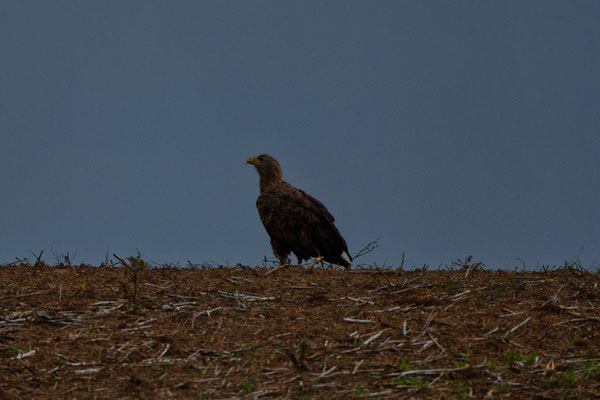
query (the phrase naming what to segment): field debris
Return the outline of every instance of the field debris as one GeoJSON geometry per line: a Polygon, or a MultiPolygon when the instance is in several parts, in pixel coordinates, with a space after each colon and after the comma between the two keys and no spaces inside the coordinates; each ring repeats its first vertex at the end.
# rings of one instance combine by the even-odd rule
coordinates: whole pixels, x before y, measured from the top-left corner
{"type": "Polygon", "coordinates": [[[458,270],[430,271],[395,271],[380,268],[346,271],[315,264],[307,268],[286,265],[274,268],[149,268],[136,275],[124,274],[122,267],[19,265],[0,266],[0,398],[15,399],[93,398],[262,399],[270,398],[311,399],[348,398],[504,398],[537,399],[600,397],[600,275],[578,270],[548,270],[541,272],[490,271],[468,259],[455,265],[458,270]]]}

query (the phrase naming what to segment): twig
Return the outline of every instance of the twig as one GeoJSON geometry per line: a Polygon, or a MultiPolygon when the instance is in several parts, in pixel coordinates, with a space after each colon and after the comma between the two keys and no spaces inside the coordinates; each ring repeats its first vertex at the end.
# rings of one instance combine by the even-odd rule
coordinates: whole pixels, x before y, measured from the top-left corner
{"type": "MultiPolygon", "coordinates": [[[[167,296],[172,298],[179,299],[186,301],[198,301],[203,300],[197,297],[185,296],[184,296],[172,294],[167,294],[167,296]]],[[[208,295],[208,294],[204,292],[200,292],[201,295],[208,295]]]]}
{"type": "Polygon", "coordinates": [[[513,333],[518,329],[527,323],[531,318],[532,317],[528,317],[520,323],[515,326],[509,330],[505,333],[504,338],[508,337],[508,335],[513,333]]]}
{"type": "Polygon", "coordinates": [[[12,358],[14,358],[20,360],[27,357],[32,356],[36,354],[36,350],[31,350],[31,351],[24,353],[20,353],[16,356],[12,358]]]}
{"type": "Polygon", "coordinates": [[[446,352],[446,351],[438,342],[431,334],[431,332],[427,331],[428,335],[432,340],[440,349],[442,352],[446,352]]]}
{"type": "Polygon", "coordinates": [[[360,298],[346,297],[342,297],[337,299],[338,300],[347,300],[355,302],[363,303],[372,305],[376,304],[374,302],[366,300],[360,298]]]}
{"type": "Polygon", "coordinates": [[[100,367],[98,368],[93,368],[89,369],[79,370],[74,371],[74,374],[77,375],[92,375],[98,373],[104,369],[104,367],[100,367]]]}
{"type": "Polygon", "coordinates": [[[352,259],[356,259],[367,254],[373,252],[378,246],[379,248],[379,244],[378,242],[380,238],[378,238],[374,241],[370,242],[359,251],[352,259]]]}
{"type": "Polygon", "coordinates": [[[402,310],[402,312],[408,311],[407,310],[400,306],[395,306],[390,308],[381,310],[368,311],[368,312],[373,313],[394,312],[392,311],[402,310]]]}
{"type": "Polygon", "coordinates": [[[363,342],[364,345],[368,345],[369,344],[380,336],[385,330],[385,329],[373,335],[363,342]]]}
{"type": "Polygon", "coordinates": [[[405,287],[419,280],[425,276],[425,274],[422,274],[409,281],[403,283],[400,287],[405,287]]]}
{"type": "Polygon", "coordinates": [[[417,370],[413,370],[396,373],[391,374],[391,376],[401,376],[424,375],[435,375],[463,371],[474,369],[479,369],[487,367],[486,363],[484,363],[474,366],[467,366],[458,368],[444,369],[435,369],[417,370]]]}
{"type": "Polygon", "coordinates": [[[468,267],[468,268],[465,274],[465,279],[467,279],[470,272],[474,265],[472,264],[471,263],[468,267]]]}
{"type": "Polygon", "coordinates": [[[331,367],[331,368],[315,377],[313,380],[318,379],[324,377],[328,375],[332,372],[338,367],[336,366],[331,367]]]}
{"type": "Polygon", "coordinates": [[[418,286],[410,287],[406,288],[391,292],[389,293],[392,294],[396,294],[404,292],[411,290],[417,289],[431,287],[435,285],[431,284],[423,284],[418,286]]]}
{"type": "Polygon", "coordinates": [[[497,327],[493,329],[486,333],[485,335],[488,336],[495,332],[499,330],[499,328],[497,327]]]}
{"type": "Polygon", "coordinates": [[[561,286],[553,296],[549,299],[537,307],[535,308],[541,309],[551,304],[556,304],[558,301],[558,295],[564,286],[561,286]]]}
{"type": "Polygon", "coordinates": [[[413,343],[419,338],[422,336],[424,336],[428,329],[432,321],[436,314],[435,310],[434,312],[433,310],[428,317],[419,335],[413,339],[413,343]]]}
{"type": "Polygon", "coordinates": [[[290,379],[283,382],[285,384],[291,383],[292,382],[296,380],[301,378],[303,376],[299,375],[296,375],[298,376],[295,376],[290,379]]]}
{"type": "Polygon", "coordinates": [[[248,301],[259,301],[274,300],[277,298],[275,297],[267,297],[259,295],[254,294],[230,293],[223,291],[218,291],[219,295],[222,297],[230,299],[242,299],[248,301]]]}
{"type": "Polygon", "coordinates": [[[223,308],[221,307],[217,307],[209,310],[206,310],[196,314],[195,315],[199,316],[203,314],[206,314],[210,319],[210,314],[219,310],[223,308]]]}
{"type": "Polygon", "coordinates": [[[267,339],[271,339],[287,336],[291,334],[291,332],[288,332],[284,333],[272,336],[267,339]]]}
{"type": "Polygon", "coordinates": [[[352,372],[352,374],[356,374],[357,371],[360,366],[364,361],[364,359],[361,359],[360,361],[356,363],[354,368],[352,372]]]}
{"type": "Polygon", "coordinates": [[[501,315],[500,314],[499,318],[503,318],[512,317],[524,314],[527,312],[523,311],[521,312],[514,312],[509,314],[501,315]]]}
{"type": "Polygon", "coordinates": [[[376,323],[376,321],[368,320],[357,319],[349,318],[345,318],[343,319],[345,322],[356,323],[361,323],[365,324],[370,323],[376,323]]]}
{"type": "Polygon", "coordinates": [[[574,321],[583,321],[587,320],[596,321],[600,321],[600,317],[586,315],[574,312],[570,312],[568,313],[574,316],[580,317],[579,319],[571,320],[574,321]]]}
{"type": "Polygon", "coordinates": [[[127,302],[126,300],[117,300],[115,301],[103,301],[97,302],[89,306],[89,308],[91,308],[101,306],[119,304],[123,304],[127,302]]]}
{"type": "Polygon", "coordinates": [[[36,257],[36,260],[34,265],[32,266],[35,267],[36,267],[43,264],[43,262],[41,262],[41,258],[44,251],[43,249],[37,257],[33,252],[30,251],[31,254],[36,257]]]}
{"type": "Polygon", "coordinates": [[[164,349],[157,358],[159,358],[159,359],[163,357],[167,352],[168,351],[170,346],[167,342],[164,349]]]}
{"type": "Polygon", "coordinates": [[[522,386],[522,384],[514,382],[506,381],[505,381],[498,375],[494,373],[487,369],[483,369],[485,370],[483,372],[492,377],[496,379],[496,382],[506,384],[504,385],[513,386],[522,386]]]}
{"type": "Polygon", "coordinates": [[[206,310],[199,313],[195,313],[193,316],[191,324],[191,328],[194,329],[194,325],[195,319],[203,314],[206,314],[209,319],[210,317],[211,312],[214,312],[219,310],[223,307],[217,307],[215,308],[210,310],[206,310]]]}
{"type": "Polygon", "coordinates": [[[264,273],[264,275],[267,275],[272,273],[278,270],[283,268],[288,267],[291,265],[289,264],[282,264],[264,273]]]}
{"type": "Polygon", "coordinates": [[[584,359],[566,360],[561,361],[565,363],[568,364],[580,363],[595,362],[600,361],[600,358],[592,358],[590,359],[584,359]]]}
{"type": "Polygon", "coordinates": [[[377,271],[383,276],[385,280],[387,280],[390,286],[393,286],[394,284],[385,274],[380,268],[376,268],[377,271]]]}
{"type": "Polygon", "coordinates": [[[34,369],[30,367],[20,358],[16,358],[17,361],[26,369],[32,374],[35,375],[37,375],[37,373],[34,369]]]}
{"type": "Polygon", "coordinates": [[[18,298],[33,296],[41,294],[48,292],[47,290],[43,290],[45,291],[40,291],[32,293],[23,294],[10,296],[2,298],[0,300],[1,301],[18,298]]]}
{"type": "Polygon", "coordinates": [[[367,393],[366,397],[372,397],[387,396],[392,395],[393,392],[390,390],[386,391],[378,392],[367,393]]]}

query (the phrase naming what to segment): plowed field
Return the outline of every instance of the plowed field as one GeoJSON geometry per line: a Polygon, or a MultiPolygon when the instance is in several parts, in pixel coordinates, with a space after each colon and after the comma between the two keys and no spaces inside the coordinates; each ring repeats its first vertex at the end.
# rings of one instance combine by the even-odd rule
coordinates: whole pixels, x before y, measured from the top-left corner
{"type": "Polygon", "coordinates": [[[600,397],[600,275],[570,269],[550,272],[510,272],[475,269],[454,271],[393,271],[377,269],[355,271],[315,268],[288,267],[275,270],[262,268],[150,269],[135,276],[122,268],[81,266],[73,267],[23,266],[0,266],[0,398],[72,399],[161,398],[193,399],[258,398],[322,399],[343,398],[496,398],[543,399],[600,397]]]}

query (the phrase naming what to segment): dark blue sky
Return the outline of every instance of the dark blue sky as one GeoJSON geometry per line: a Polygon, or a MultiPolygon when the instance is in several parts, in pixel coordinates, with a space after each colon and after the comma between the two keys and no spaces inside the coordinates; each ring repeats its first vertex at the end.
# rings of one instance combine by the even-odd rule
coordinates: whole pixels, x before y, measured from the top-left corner
{"type": "Polygon", "coordinates": [[[354,255],[367,242],[381,236],[379,249],[358,262],[397,265],[405,252],[407,265],[441,264],[469,254],[493,267],[527,266],[533,268],[580,256],[586,266],[600,266],[600,1],[319,1],[309,2],[289,1],[4,1],[0,6],[0,177],[3,189],[0,199],[0,263],[44,249],[50,262],[50,251],[77,253],[76,262],[101,263],[107,251],[130,256],[137,247],[145,258],[158,262],[204,262],[257,264],[272,251],[255,209],[259,181],[253,168],[243,165],[247,157],[267,152],[281,161],[285,179],[326,203],[354,255]]]}

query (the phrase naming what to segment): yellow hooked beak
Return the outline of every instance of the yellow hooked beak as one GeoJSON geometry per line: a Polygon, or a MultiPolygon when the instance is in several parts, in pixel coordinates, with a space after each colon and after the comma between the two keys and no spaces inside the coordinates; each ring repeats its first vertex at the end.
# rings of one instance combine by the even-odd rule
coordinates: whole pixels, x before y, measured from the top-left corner
{"type": "Polygon", "coordinates": [[[259,162],[258,158],[254,157],[250,157],[246,162],[246,164],[257,165],[259,164],[259,162]]]}

